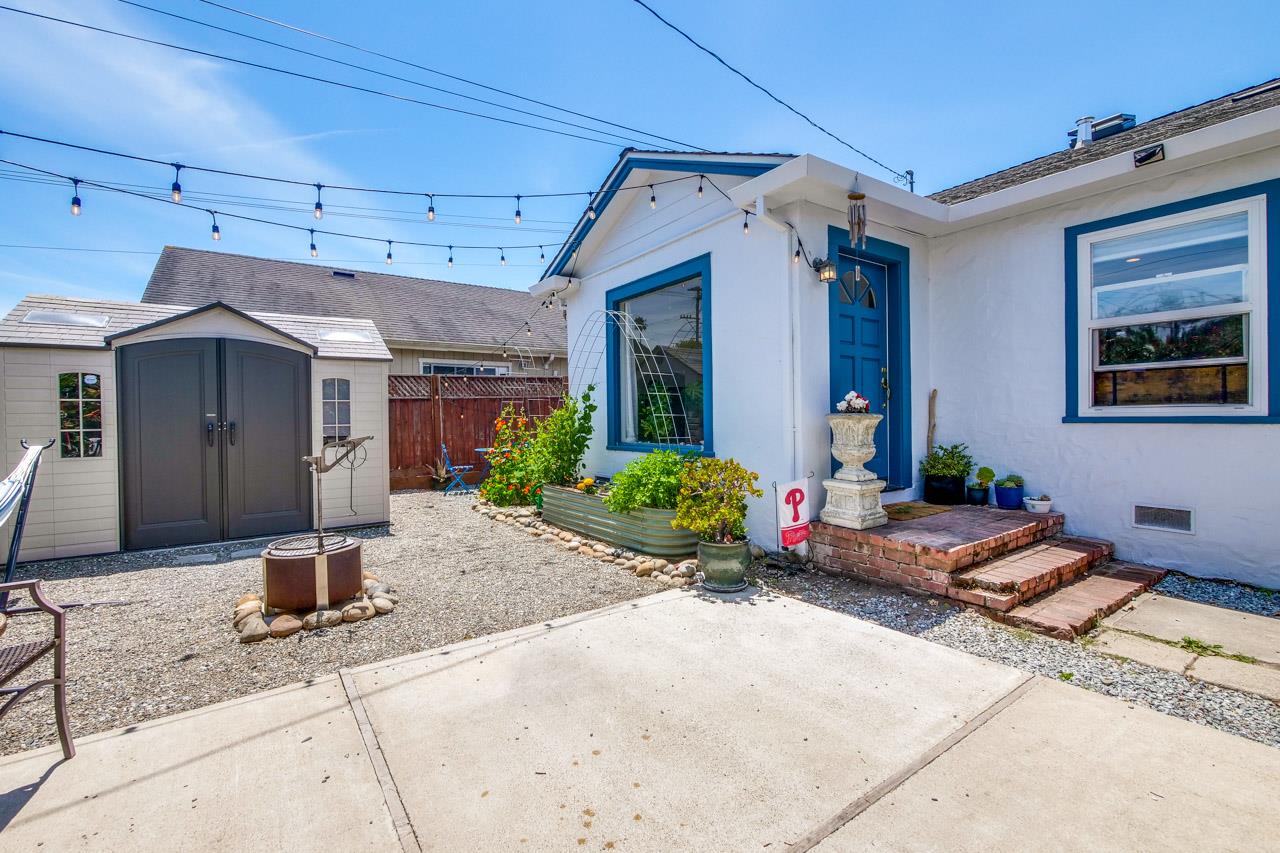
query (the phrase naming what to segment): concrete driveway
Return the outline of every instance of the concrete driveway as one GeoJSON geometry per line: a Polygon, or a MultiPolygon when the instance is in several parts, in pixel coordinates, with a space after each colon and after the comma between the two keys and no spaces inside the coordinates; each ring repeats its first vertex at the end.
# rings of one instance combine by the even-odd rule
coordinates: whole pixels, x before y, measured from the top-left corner
{"type": "Polygon", "coordinates": [[[0,847],[6,850],[209,850],[250,845],[256,849],[462,851],[517,850],[1005,850],[1260,849],[1270,842],[1280,784],[1280,754],[1264,746],[1009,668],[790,599],[747,595],[725,599],[677,590],[601,610],[477,640],[82,740],[76,760],[58,765],[56,749],[0,759],[0,847]]]}

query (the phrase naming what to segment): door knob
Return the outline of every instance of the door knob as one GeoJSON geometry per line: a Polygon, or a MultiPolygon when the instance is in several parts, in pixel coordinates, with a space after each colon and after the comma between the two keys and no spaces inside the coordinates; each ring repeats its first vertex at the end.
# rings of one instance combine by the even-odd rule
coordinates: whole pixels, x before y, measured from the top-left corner
{"type": "Polygon", "coordinates": [[[236,442],[236,423],[232,421],[228,423],[229,437],[229,443],[234,446],[236,442]]]}
{"type": "Polygon", "coordinates": [[[881,387],[884,392],[884,402],[883,406],[887,411],[887,405],[892,395],[892,391],[888,379],[888,367],[881,367],[881,379],[880,383],[881,387]]]}

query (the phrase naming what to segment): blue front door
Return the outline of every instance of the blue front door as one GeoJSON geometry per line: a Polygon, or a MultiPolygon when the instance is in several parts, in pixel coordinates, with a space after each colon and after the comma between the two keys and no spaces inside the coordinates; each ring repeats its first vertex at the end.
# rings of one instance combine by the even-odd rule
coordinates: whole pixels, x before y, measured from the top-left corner
{"type": "Polygon", "coordinates": [[[842,255],[837,255],[837,280],[829,284],[831,410],[852,389],[870,400],[870,412],[886,416],[875,431],[876,455],[865,466],[882,479],[889,480],[890,436],[888,397],[888,377],[887,270],[885,266],[869,260],[856,261],[842,255]]]}

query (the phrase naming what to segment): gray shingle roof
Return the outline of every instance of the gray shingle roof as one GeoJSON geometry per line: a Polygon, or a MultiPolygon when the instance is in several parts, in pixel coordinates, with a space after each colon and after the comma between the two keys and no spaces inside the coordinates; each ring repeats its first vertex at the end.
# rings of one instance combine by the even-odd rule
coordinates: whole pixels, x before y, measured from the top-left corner
{"type": "Polygon", "coordinates": [[[1062,150],[932,194],[928,197],[945,204],[955,204],[1112,156],[1271,107],[1280,106],[1280,77],[1264,83],[1141,123],[1126,131],[1098,140],[1083,148],[1062,150]]]}
{"type": "Polygon", "coordinates": [[[143,303],[204,304],[217,299],[244,311],[297,312],[314,316],[355,317],[372,321],[386,340],[434,345],[500,346],[529,319],[533,335],[520,334],[516,344],[541,352],[564,354],[567,350],[565,322],[560,310],[539,309],[540,300],[523,291],[361,271],[342,270],[355,278],[334,276],[335,267],[282,261],[226,253],[165,246],[142,296],[143,303]]]}
{"type": "MultiPolygon", "coordinates": [[[[24,297],[0,322],[0,345],[40,346],[78,348],[106,348],[106,338],[196,310],[189,306],[150,304],[41,295],[24,297]],[[22,322],[31,311],[68,312],[83,315],[107,316],[106,326],[68,325],[22,322]]],[[[373,323],[367,320],[329,317],[318,317],[250,311],[245,313],[257,321],[314,347],[317,357],[368,360],[390,360],[391,356],[373,323]]]]}

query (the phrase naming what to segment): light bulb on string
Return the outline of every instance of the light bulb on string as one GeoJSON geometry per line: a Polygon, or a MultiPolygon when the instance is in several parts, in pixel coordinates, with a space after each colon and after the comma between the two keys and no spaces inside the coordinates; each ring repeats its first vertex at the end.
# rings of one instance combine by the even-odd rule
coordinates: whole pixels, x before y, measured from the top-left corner
{"type": "Polygon", "coordinates": [[[315,186],[317,190],[317,199],[314,206],[313,215],[316,220],[321,220],[323,217],[323,205],[320,199],[321,191],[323,189],[323,185],[318,182],[315,186]]]}
{"type": "Polygon", "coordinates": [[[427,212],[427,217],[428,221],[435,221],[436,213],[434,206],[434,196],[429,194],[428,193],[429,204],[427,212]]]}
{"type": "Polygon", "coordinates": [[[73,197],[71,201],[70,211],[72,215],[77,217],[81,215],[82,209],[81,199],[78,194],[79,179],[73,178],[73,197]]]}
{"type": "Polygon", "coordinates": [[[749,213],[744,210],[743,232],[744,236],[749,234],[749,213]]]}
{"type": "Polygon", "coordinates": [[[798,264],[801,257],[801,251],[797,248],[793,255],[793,264],[798,264]]]}
{"type": "Polygon", "coordinates": [[[449,252],[447,262],[448,268],[452,269],[454,264],[453,255],[453,247],[449,245],[448,250],[449,252]]]}
{"type": "Polygon", "coordinates": [[[526,321],[526,328],[525,330],[528,337],[532,337],[532,329],[530,324],[526,321]]]}
{"type": "Polygon", "coordinates": [[[703,176],[699,174],[699,182],[696,194],[700,200],[703,196],[703,176]]]}
{"type": "Polygon", "coordinates": [[[539,246],[540,251],[539,262],[541,263],[545,263],[545,252],[542,246],[539,246]]]}
{"type": "Polygon", "coordinates": [[[319,257],[314,235],[315,233],[314,229],[309,229],[311,241],[309,249],[311,258],[319,257]]]}
{"type": "Polygon", "coordinates": [[[514,221],[516,225],[521,225],[522,217],[520,207],[521,195],[515,195],[516,204],[516,208],[514,216],[514,221]]]}
{"type": "Polygon", "coordinates": [[[181,203],[182,199],[182,188],[180,182],[180,170],[183,168],[181,164],[173,163],[175,170],[175,178],[171,186],[171,198],[174,203],[181,203]]]}
{"type": "Polygon", "coordinates": [[[653,186],[649,185],[651,193],[649,201],[651,209],[656,209],[656,195],[653,186]]]}
{"type": "Polygon", "coordinates": [[[500,247],[500,264],[505,267],[507,263],[504,250],[500,247]]]}
{"type": "Polygon", "coordinates": [[[216,220],[216,213],[210,209],[210,214],[212,218],[211,237],[213,241],[221,241],[221,236],[220,229],[216,220]]]}
{"type": "Polygon", "coordinates": [[[393,262],[392,251],[392,241],[387,240],[388,250],[386,255],[385,260],[386,265],[390,266],[393,262]]]}
{"type": "Polygon", "coordinates": [[[596,218],[596,212],[593,204],[589,204],[587,210],[587,215],[588,219],[593,220],[596,218]]]}

